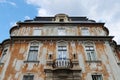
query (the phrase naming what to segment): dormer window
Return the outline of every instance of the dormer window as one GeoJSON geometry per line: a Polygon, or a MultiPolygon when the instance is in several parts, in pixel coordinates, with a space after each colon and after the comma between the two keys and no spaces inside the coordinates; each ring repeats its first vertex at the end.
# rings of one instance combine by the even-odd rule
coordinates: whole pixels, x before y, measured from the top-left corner
{"type": "Polygon", "coordinates": [[[57,14],[55,17],[55,22],[68,22],[68,16],[65,14],[57,14]]]}
{"type": "Polygon", "coordinates": [[[64,19],[59,19],[60,22],[64,22],[64,19]]]}

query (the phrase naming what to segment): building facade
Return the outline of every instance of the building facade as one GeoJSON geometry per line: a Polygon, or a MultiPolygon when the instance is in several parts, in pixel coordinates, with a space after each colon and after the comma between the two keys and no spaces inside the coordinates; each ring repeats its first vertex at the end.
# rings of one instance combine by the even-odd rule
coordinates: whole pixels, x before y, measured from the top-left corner
{"type": "Polygon", "coordinates": [[[0,80],[120,80],[120,47],[113,39],[114,36],[109,36],[109,31],[104,25],[104,23],[97,22],[93,20],[89,20],[89,19],[85,17],[81,17],[69,16],[65,14],[56,14],[55,16],[51,17],[36,17],[32,20],[26,20],[22,22],[18,22],[16,23],[17,25],[12,27],[10,30],[10,39],[7,39],[0,43],[0,80]]]}

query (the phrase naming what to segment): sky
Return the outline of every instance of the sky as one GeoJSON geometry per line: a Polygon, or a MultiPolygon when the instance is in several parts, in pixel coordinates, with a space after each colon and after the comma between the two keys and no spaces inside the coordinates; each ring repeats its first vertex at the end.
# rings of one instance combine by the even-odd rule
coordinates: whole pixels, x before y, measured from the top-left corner
{"type": "Polygon", "coordinates": [[[115,36],[114,39],[119,45],[120,43],[120,0],[0,0],[0,43],[2,43],[2,41],[9,38],[10,36],[9,31],[15,23],[19,21],[23,21],[27,19],[32,19],[36,17],[37,16],[53,16],[59,13],[64,13],[70,16],[84,16],[88,17],[88,18],[96,21],[97,22],[104,22],[106,27],[108,28],[110,33],[109,35],[111,36],[115,36]]]}

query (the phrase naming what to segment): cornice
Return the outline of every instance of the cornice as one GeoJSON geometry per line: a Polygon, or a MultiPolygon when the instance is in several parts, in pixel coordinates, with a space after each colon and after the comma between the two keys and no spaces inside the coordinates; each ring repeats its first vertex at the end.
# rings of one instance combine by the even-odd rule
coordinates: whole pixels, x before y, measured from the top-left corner
{"type": "Polygon", "coordinates": [[[94,40],[92,41],[97,40],[107,41],[105,40],[109,41],[112,40],[114,36],[11,36],[11,39],[14,40],[94,40]]]}

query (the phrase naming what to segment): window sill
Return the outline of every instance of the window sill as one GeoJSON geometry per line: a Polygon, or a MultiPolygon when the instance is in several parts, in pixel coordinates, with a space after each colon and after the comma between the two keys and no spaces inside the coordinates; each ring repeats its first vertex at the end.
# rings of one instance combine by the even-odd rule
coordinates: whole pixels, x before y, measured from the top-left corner
{"type": "Polygon", "coordinates": [[[86,60],[87,63],[101,63],[103,61],[99,60],[86,60]]]}
{"type": "Polygon", "coordinates": [[[40,63],[40,61],[24,61],[24,63],[40,63]]]}

